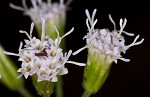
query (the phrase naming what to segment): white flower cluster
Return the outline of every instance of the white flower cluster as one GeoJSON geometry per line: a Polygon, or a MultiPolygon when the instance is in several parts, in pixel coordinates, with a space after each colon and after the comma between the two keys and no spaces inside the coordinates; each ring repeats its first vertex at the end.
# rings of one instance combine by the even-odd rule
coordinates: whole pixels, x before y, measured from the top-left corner
{"type": "Polygon", "coordinates": [[[28,8],[26,4],[26,0],[22,0],[22,3],[23,7],[18,6],[11,4],[10,5],[11,7],[17,10],[23,11],[25,15],[27,15],[31,17],[33,21],[34,20],[35,22],[39,22],[40,24],[40,18],[43,17],[46,21],[49,20],[50,20],[56,17],[56,16],[59,17],[59,15],[63,14],[61,15],[63,15],[66,10],[67,6],[69,5],[72,0],[68,0],[64,5],[64,0],[60,0],[60,3],[52,3],[52,1],[51,0],[47,0],[47,2],[45,2],[42,0],[31,0],[31,3],[33,7],[29,8],[28,8]]]}
{"type": "Polygon", "coordinates": [[[60,38],[59,33],[55,25],[55,28],[58,35],[58,36],[54,41],[50,38],[47,37],[49,36],[45,36],[44,25],[45,27],[45,21],[43,18],[42,23],[42,33],[41,40],[37,39],[36,37],[32,37],[33,27],[34,27],[34,23],[31,24],[30,34],[29,34],[25,31],[20,31],[20,33],[25,33],[29,39],[30,40],[25,40],[25,44],[23,48],[23,42],[20,43],[19,52],[18,54],[13,53],[4,51],[5,54],[9,55],[20,56],[19,61],[23,62],[22,63],[21,68],[17,70],[22,74],[18,76],[20,78],[23,74],[26,79],[29,77],[27,76],[31,76],[35,74],[38,76],[38,82],[46,80],[45,81],[57,82],[57,76],[60,75],[64,75],[68,73],[67,67],[66,69],[65,67],[65,63],[70,63],[75,64],[81,66],[85,66],[85,64],[81,63],[74,62],[72,61],[68,61],[68,59],[72,53],[72,50],[71,50],[67,53],[63,54],[62,50],[59,46],[60,43],[63,38],[71,33],[74,29],[73,27],[71,30],[61,37],[60,38]]]}
{"type": "Polygon", "coordinates": [[[117,59],[124,60],[122,61],[128,62],[131,60],[127,59],[126,59],[121,56],[121,52],[126,53],[126,50],[135,45],[137,45],[141,44],[144,40],[143,38],[142,40],[137,42],[138,37],[139,38],[139,34],[138,36],[137,35],[133,42],[129,45],[125,45],[125,39],[122,35],[122,33],[123,33],[129,36],[134,36],[134,34],[130,33],[127,32],[123,30],[127,22],[127,20],[125,19],[120,19],[120,30],[118,30],[116,29],[116,25],[114,21],[113,20],[109,14],[109,19],[110,19],[114,26],[114,30],[112,31],[111,31],[108,29],[94,29],[95,24],[97,23],[97,18],[95,21],[94,18],[96,13],[96,9],[95,9],[92,14],[92,16],[91,18],[88,10],[86,10],[86,13],[87,17],[86,22],[88,29],[89,33],[87,33],[87,34],[83,39],[85,38],[86,40],[87,45],[84,47],[80,49],[73,53],[73,55],[75,55],[81,51],[86,48],[88,48],[91,50],[89,51],[94,51],[98,52],[101,56],[103,58],[107,58],[107,61],[110,63],[114,62],[117,63],[117,59]]]}

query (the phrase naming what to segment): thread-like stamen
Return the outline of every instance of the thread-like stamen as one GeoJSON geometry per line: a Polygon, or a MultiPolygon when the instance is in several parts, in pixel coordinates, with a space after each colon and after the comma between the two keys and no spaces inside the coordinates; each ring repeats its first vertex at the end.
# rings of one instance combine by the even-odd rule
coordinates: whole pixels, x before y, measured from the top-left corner
{"type": "Polygon", "coordinates": [[[92,26],[92,20],[90,16],[89,12],[86,8],[85,12],[90,23],[90,26],[92,26]]]}
{"type": "Polygon", "coordinates": [[[142,41],[136,42],[140,35],[136,36],[136,37],[133,42],[129,45],[126,47],[129,48],[133,46],[141,44],[144,40],[145,39],[140,40],[142,41]]]}
{"type": "Polygon", "coordinates": [[[42,4],[42,0],[37,0],[38,4],[41,5],[42,4]]]}
{"type": "Polygon", "coordinates": [[[96,14],[97,10],[98,9],[94,9],[93,13],[92,14],[92,25],[94,22],[94,18],[96,14]]]}
{"type": "Polygon", "coordinates": [[[123,31],[121,32],[129,36],[134,36],[134,34],[133,33],[125,32],[127,31],[123,31]]]}
{"type": "Polygon", "coordinates": [[[128,62],[130,61],[130,59],[120,58],[119,59],[123,61],[128,62]]]}
{"type": "Polygon", "coordinates": [[[91,27],[91,31],[94,30],[94,26],[95,26],[98,20],[96,19],[91,27]]]}
{"type": "Polygon", "coordinates": [[[67,59],[71,56],[72,52],[72,50],[69,50],[68,54],[67,55],[67,59]]]}
{"type": "Polygon", "coordinates": [[[64,0],[60,0],[60,5],[62,6],[64,4],[64,0]]]}
{"type": "Polygon", "coordinates": [[[70,34],[74,31],[74,26],[73,28],[61,37],[61,39],[62,39],[70,34]]]}
{"type": "Polygon", "coordinates": [[[32,35],[34,27],[34,22],[31,23],[30,34],[31,39],[32,37],[32,35]]]}
{"type": "Polygon", "coordinates": [[[86,22],[86,23],[90,36],[92,35],[90,27],[88,21],[89,21],[87,17],[86,22]]]}
{"type": "Polygon", "coordinates": [[[48,5],[50,6],[52,2],[50,1],[52,0],[47,0],[48,5]]]}
{"type": "Polygon", "coordinates": [[[120,19],[120,30],[118,36],[119,38],[121,34],[122,33],[125,26],[127,22],[126,18],[125,20],[124,18],[124,23],[122,19],[120,19]]]}
{"type": "Polygon", "coordinates": [[[72,55],[76,55],[85,49],[89,47],[87,46],[85,46],[81,48],[73,53],[72,55]]]}
{"type": "Polygon", "coordinates": [[[18,32],[26,34],[27,37],[31,40],[31,39],[30,35],[25,31],[21,30],[18,32]]]}
{"type": "Polygon", "coordinates": [[[71,5],[69,4],[74,0],[69,0],[64,4],[67,6],[71,5]]]}
{"type": "Polygon", "coordinates": [[[114,27],[114,30],[116,30],[116,25],[113,19],[112,20],[111,14],[109,14],[109,18],[112,23],[114,27]]]}
{"type": "Polygon", "coordinates": [[[20,51],[23,45],[22,41],[21,43],[20,41],[19,51],[20,51]]]}
{"type": "Polygon", "coordinates": [[[42,16],[41,20],[42,22],[42,33],[41,40],[43,41],[45,37],[45,20],[42,16]]]}
{"type": "Polygon", "coordinates": [[[57,37],[60,38],[59,32],[56,25],[54,25],[55,30],[57,33],[57,37]]]}
{"type": "Polygon", "coordinates": [[[29,9],[28,8],[26,4],[26,0],[22,0],[22,4],[25,10],[29,9]]]}
{"type": "Polygon", "coordinates": [[[15,53],[4,51],[3,52],[4,54],[9,55],[16,56],[20,56],[20,55],[15,53]]]}
{"type": "Polygon", "coordinates": [[[31,0],[31,2],[34,8],[37,8],[37,1],[35,0],[31,0]]]}
{"type": "Polygon", "coordinates": [[[74,64],[80,66],[85,66],[87,64],[83,63],[80,63],[72,61],[68,61],[65,63],[69,63],[74,64]]]}
{"type": "Polygon", "coordinates": [[[10,2],[9,6],[14,9],[22,11],[26,11],[25,10],[23,7],[17,6],[11,3],[10,2]]]}

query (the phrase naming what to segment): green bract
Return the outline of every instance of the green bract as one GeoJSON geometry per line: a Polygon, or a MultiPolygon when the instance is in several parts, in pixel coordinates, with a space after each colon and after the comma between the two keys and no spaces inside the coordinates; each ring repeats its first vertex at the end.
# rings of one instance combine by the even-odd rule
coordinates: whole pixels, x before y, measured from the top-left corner
{"type": "Polygon", "coordinates": [[[83,87],[84,87],[86,91],[93,93],[95,93],[101,88],[107,77],[109,73],[111,66],[111,64],[106,61],[106,58],[103,59],[99,53],[91,50],[90,48],[88,52],[88,57],[87,64],[84,70],[84,76],[83,87]]]}

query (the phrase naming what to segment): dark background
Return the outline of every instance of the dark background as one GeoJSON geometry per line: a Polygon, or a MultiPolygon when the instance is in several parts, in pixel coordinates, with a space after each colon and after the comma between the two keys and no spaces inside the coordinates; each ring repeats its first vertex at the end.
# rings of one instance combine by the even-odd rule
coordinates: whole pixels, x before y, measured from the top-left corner
{"type": "MultiPolygon", "coordinates": [[[[73,26],[75,28],[74,32],[70,35],[66,37],[67,41],[67,50],[71,49],[74,51],[84,46],[86,41],[81,40],[86,33],[87,29],[85,22],[86,17],[85,13],[85,9],[89,9],[90,13],[92,13],[93,9],[96,8],[98,9],[96,17],[99,21],[96,25],[97,28],[106,28],[113,29],[113,24],[109,21],[108,14],[111,14],[117,25],[119,25],[119,18],[127,18],[128,22],[125,28],[126,31],[141,35],[140,39],[145,38],[145,42],[140,45],[132,48],[127,51],[127,53],[123,57],[131,59],[132,60],[128,63],[119,60],[117,64],[113,63],[109,76],[106,81],[101,90],[96,94],[90,97],[150,97],[150,66],[149,62],[150,54],[150,48],[149,44],[150,40],[150,6],[148,2],[144,2],[143,0],[139,1],[121,1],[116,1],[111,2],[106,0],[105,1],[99,0],[74,0],[70,6],[72,10],[68,12],[67,22],[66,27],[66,31],[70,30],[73,26]]],[[[11,2],[17,5],[21,5],[21,0],[1,0],[0,7],[0,42],[7,51],[17,52],[19,45],[20,41],[24,41],[25,35],[20,34],[18,31],[22,29],[23,30],[29,31],[31,21],[29,17],[22,15],[22,12],[14,10],[9,7],[9,3],[11,2]]],[[[82,84],[81,85],[83,74],[83,67],[76,66],[71,64],[65,65],[69,70],[68,74],[64,76],[64,97],[80,97],[83,91],[82,84]]],[[[0,97],[21,97],[21,95],[16,92],[9,91],[4,85],[0,84],[0,97]]],[[[86,62],[87,55],[87,51],[85,50],[77,55],[70,58],[72,60],[80,62],[86,62]]],[[[38,97],[35,90],[33,86],[30,78],[26,80],[25,85],[30,92],[35,96],[33,97],[38,97]]],[[[134,39],[134,37],[126,37],[125,35],[126,40],[126,44],[130,44],[134,39]]],[[[11,57],[17,65],[19,67],[20,67],[16,57],[11,57]]],[[[54,93],[51,97],[55,97],[54,93]]],[[[36,29],[34,33],[36,36],[36,29]]]]}

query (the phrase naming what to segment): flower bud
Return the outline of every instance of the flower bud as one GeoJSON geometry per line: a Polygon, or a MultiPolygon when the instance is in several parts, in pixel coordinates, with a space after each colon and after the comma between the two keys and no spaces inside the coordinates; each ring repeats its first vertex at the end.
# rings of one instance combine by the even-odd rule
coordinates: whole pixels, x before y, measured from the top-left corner
{"type": "Polygon", "coordinates": [[[22,73],[17,77],[19,78],[23,76],[27,79],[30,75],[33,79],[33,83],[35,86],[40,95],[44,95],[44,97],[48,97],[52,92],[54,85],[53,83],[58,81],[58,76],[67,74],[68,73],[68,69],[65,66],[66,63],[69,63],[81,66],[85,66],[85,64],[72,61],[69,61],[69,57],[71,56],[72,52],[72,50],[68,50],[70,51],[68,52],[63,53],[61,48],[59,46],[63,38],[73,32],[74,28],[73,28],[61,37],[58,35],[60,35],[56,26],[54,27],[57,33],[57,38],[54,40],[47,36],[45,32],[45,19],[42,18],[42,32],[41,39],[39,39],[35,37],[32,36],[32,32],[34,25],[34,23],[31,23],[30,34],[27,33],[29,32],[23,31],[21,29],[20,33],[22,33],[26,34],[29,39],[27,39],[26,38],[25,43],[24,47],[22,42],[20,42],[19,51],[19,53],[18,54],[10,52],[4,51],[5,54],[9,55],[18,56],[20,61],[22,62],[21,67],[22,68],[19,68],[17,72],[18,72],[22,73]]]}
{"type": "Polygon", "coordinates": [[[52,3],[51,0],[47,0],[47,2],[44,2],[44,0],[31,0],[32,7],[28,8],[26,4],[25,0],[22,0],[22,3],[23,7],[18,6],[11,4],[10,5],[11,7],[17,10],[23,11],[25,16],[26,15],[29,16],[31,19],[35,24],[38,31],[39,36],[41,36],[41,29],[42,31],[41,22],[41,18],[42,16],[45,20],[46,21],[45,28],[46,35],[47,35],[53,39],[55,39],[57,36],[56,32],[54,28],[54,26],[55,24],[60,32],[60,35],[63,35],[64,33],[64,28],[66,20],[66,12],[67,8],[71,1],[72,0],[68,0],[64,5],[64,0],[59,0],[59,3],[55,2],[52,3]]]}
{"type": "MultiPolygon", "coordinates": [[[[111,66],[111,65],[114,61],[116,64],[118,59],[119,59],[129,63],[130,59],[126,59],[121,56],[121,54],[126,52],[130,47],[141,44],[144,40],[143,38],[142,40],[137,42],[139,35],[138,35],[130,45],[125,45],[125,39],[123,35],[121,34],[125,34],[129,36],[134,36],[134,34],[133,33],[129,33],[125,31],[124,30],[125,24],[126,26],[127,20],[125,19],[120,19],[120,30],[118,30],[117,31],[115,22],[113,20],[109,14],[109,18],[111,22],[112,22],[114,26],[114,30],[112,31],[111,31],[108,29],[95,29],[94,27],[98,20],[94,20],[96,12],[96,8],[93,12],[92,16],[90,16],[90,14],[88,10],[86,10],[87,20],[86,18],[86,23],[88,28],[88,32],[86,36],[84,36],[84,39],[86,39],[86,46],[85,46],[73,53],[74,56],[86,48],[88,48],[88,57],[87,64],[84,71],[84,77],[83,86],[88,93],[95,93],[101,88],[107,77],[109,73],[111,66]]],[[[86,91],[85,94],[86,96],[86,91]]]]}

